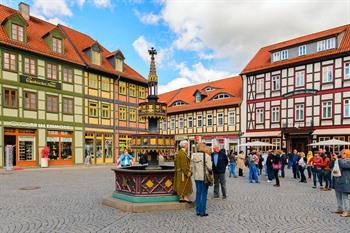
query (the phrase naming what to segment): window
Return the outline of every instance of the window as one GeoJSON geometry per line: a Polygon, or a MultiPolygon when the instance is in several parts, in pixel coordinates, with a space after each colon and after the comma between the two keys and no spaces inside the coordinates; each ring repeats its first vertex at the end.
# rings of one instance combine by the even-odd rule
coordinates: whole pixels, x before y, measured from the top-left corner
{"type": "Polygon", "coordinates": [[[18,101],[17,90],[11,89],[4,89],[4,107],[11,108],[17,108],[18,106],[18,101]]]}
{"type": "Polygon", "coordinates": [[[183,117],[179,117],[179,127],[180,129],[184,128],[184,118],[183,117]]]}
{"type": "Polygon", "coordinates": [[[264,109],[262,108],[257,108],[256,111],[256,124],[263,124],[264,122],[264,109]]]}
{"type": "Polygon", "coordinates": [[[297,87],[301,87],[305,86],[305,71],[297,71],[295,74],[296,77],[294,78],[296,78],[295,83],[296,81],[295,86],[297,87]]]}
{"type": "Polygon", "coordinates": [[[217,125],[219,126],[223,126],[224,122],[224,114],[222,113],[217,113],[217,125]]]}
{"type": "Polygon", "coordinates": [[[63,67],[62,72],[63,78],[63,82],[72,83],[73,83],[73,69],[67,68],[68,67],[63,67]]]}
{"type": "Polygon", "coordinates": [[[98,103],[93,102],[89,102],[89,116],[92,117],[98,117],[98,103]]]}
{"type": "Polygon", "coordinates": [[[136,109],[134,108],[130,108],[129,111],[129,121],[134,122],[136,122],[136,117],[137,113],[136,115],[136,109]]]}
{"type": "Polygon", "coordinates": [[[288,50],[285,50],[281,51],[281,60],[284,60],[288,59],[288,50]]]}
{"type": "Polygon", "coordinates": [[[146,98],[146,92],[145,88],[140,86],[139,89],[139,98],[144,99],[146,98]]]}
{"type": "Polygon", "coordinates": [[[235,124],[235,120],[236,114],[235,116],[235,111],[230,111],[228,114],[228,124],[230,125],[234,125],[235,124]]]}
{"type": "Polygon", "coordinates": [[[136,85],[132,84],[129,84],[129,95],[132,97],[136,97],[136,85]]]}
{"type": "Polygon", "coordinates": [[[323,83],[332,82],[333,80],[333,67],[331,64],[330,66],[326,66],[322,67],[322,81],[323,83]]]}
{"type": "Polygon", "coordinates": [[[126,83],[124,82],[119,82],[119,94],[124,95],[126,95],[126,83]]]}
{"type": "Polygon", "coordinates": [[[97,65],[101,65],[101,55],[99,51],[92,50],[92,63],[97,65]]]}
{"type": "Polygon", "coordinates": [[[124,107],[119,107],[119,119],[122,120],[126,120],[126,108],[124,107]]]}
{"type": "Polygon", "coordinates": [[[210,127],[211,127],[213,123],[212,120],[212,114],[207,114],[207,126],[210,127]]]}
{"type": "Polygon", "coordinates": [[[109,79],[107,78],[102,78],[101,84],[102,82],[101,87],[102,91],[110,91],[110,86],[109,79]]]}
{"type": "Polygon", "coordinates": [[[172,117],[170,123],[170,127],[173,131],[175,128],[175,119],[176,118],[172,117]]]}
{"type": "Polygon", "coordinates": [[[13,40],[18,40],[16,41],[24,42],[24,27],[13,23],[11,26],[11,36],[13,40]]]}
{"type": "Polygon", "coordinates": [[[167,130],[167,122],[168,121],[164,120],[162,122],[162,130],[165,131],[167,130]]]}
{"type": "Polygon", "coordinates": [[[350,117],[350,99],[344,99],[344,108],[343,113],[344,117],[350,117]]]}
{"type": "Polygon", "coordinates": [[[98,89],[98,76],[95,74],[89,74],[89,80],[88,84],[89,82],[89,87],[94,89],[98,89]]]}
{"type": "Polygon", "coordinates": [[[46,98],[46,107],[47,112],[56,113],[58,113],[58,96],[47,95],[46,98]]]}
{"type": "Polygon", "coordinates": [[[110,119],[110,105],[108,104],[102,104],[102,108],[101,115],[102,118],[110,119]]]}
{"type": "Polygon", "coordinates": [[[58,38],[54,37],[52,37],[52,51],[57,53],[61,53],[63,52],[62,49],[62,40],[58,38]]]}
{"type": "Polygon", "coordinates": [[[336,46],[336,39],[334,36],[333,38],[325,39],[327,40],[318,41],[317,44],[317,50],[318,52],[326,50],[335,48],[336,46]]]}
{"type": "Polygon", "coordinates": [[[58,70],[57,65],[49,63],[46,64],[46,69],[47,79],[53,80],[57,80],[58,78],[58,70]]]}
{"type": "Polygon", "coordinates": [[[272,107],[271,110],[272,114],[272,118],[271,121],[274,122],[279,122],[280,120],[280,108],[278,107],[272,107]]]}
{"type": "Polygon", "coordinates": [[[207,92],[214,90],[216,90],[212,87],[206,87],[204,90],[207,92]]]}
{"type": "Polygon", "coordinates": [[[256,92],[259,93],[263,93],[265,88],[264,87],[264,79],[256,79],[256,92]]]}
{"type": "Polygon", "coordinates": [[[59,131],[48,131],[46,141],[47,139],[47,145],[49,148],[49,159],[52,160],[71,160],[73,156],[72,157],[73,153],[72,152],[74,147],[73,146],[73,135],[71,132],[59,131]]]}
{"type": "Polygon", "coordinates": [[[281,147],[281,138],[273,138],[272,141],[273,146],[277,149],[280,149],[281,147]]]}
{"type": "Polygon", "coordinates": [[[73,114],[73,108],[74,104],[73,103],[73,99],[69,98],[64,98],[62,99],[63,103],[63,114],[73,114]]]}
{"type": "Polygon", "coordinates": [[[179,101],[175,101],[172,105],[173,106],[180,106],[186,104],[182,101],[178,100],[179,101]]]}
{"type": "Polygon", "coordinates": [[[274,52],[273,55],[273,59],[272,57],[273,62],[279,61],[280,59],[280,52],[274,52]]]}
{"type": "Polygon", "coordinates": [[[195,99],[197,100],[195,100],[197,103],[201,101],[201,93],[199,92],[197,92],[195,96],[195,99]]]}
{"type": "Polygon", "coordinates": [[[124,63],[122,59],[116,58],[115,61],[115,67],[116,65],[115,69],[120,72],[123,72],[123,63],[124,63]]]}
{"type": "Polygon", "coordinates": [[[346,63],[344,63],[344,79],[350,79],[350,62],[346,63]]]}
{"type": "Polygon", "coordinates": [[[190,116],[188,118],[188,128],[192,128],[193,126],[193,118],[194,117],[190,116]]]}
{"type": "Polygon", "coordinates": [[[227,98],[228,98],[231,96],[226,93],[222,93],[217,95],[212,99],[215,100],[227,98]]]}
{"type": "Polygon", "coordinates": [[[3,69],[11,71],[17,71],[17,55],[12,53],[7,52],[3,52],[3,57],[2,55],[3,63],[3,69]]]}
{"type": "Polygon", "coordinates": [[[295,120],[298,121],[303,121],[304,119],[304,104],[297,104],[295,107],[295,120]]]}
{"type": "Polygon", "coordinates": [[[302,45],[298,47],[298,56],[306,55],[307,51],[306,49],[306,45],[302,45]]]}
{"type": "Polygon", "coordinates": [[[198,115],[197,118],[197,127],[202,127],[203,123],[202,122],[202,115],[198,115]]]}
{"type": "Polygon", "coordinates": [[[272,79],[272,91],[276,91],[280,90],[280,76],[273,76],[272,79]]]}
{"type": "Polygon", "coordinates": [[[322,104],[322,119],[328,119],[332,118],[332,101],[323,101],[322,104]]]}
{"type": "Polygon", "coordinates": [[[32,92],[24,92],[24,109],[27,110],[36,110],[37,108],[37,94],[32,92]]]}
{"type": "Polygon", "coordinates": [[[36,75],[36,60],[31,58],[25,57],[24,60],[24,73],[27,74],[32,75],[36,75]]]}

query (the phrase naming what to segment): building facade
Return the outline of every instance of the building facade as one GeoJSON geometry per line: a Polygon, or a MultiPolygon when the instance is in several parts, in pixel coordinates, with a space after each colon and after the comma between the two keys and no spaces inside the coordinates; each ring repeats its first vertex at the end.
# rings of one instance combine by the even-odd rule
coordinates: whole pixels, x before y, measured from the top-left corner
{"type": "Polygon", "coordinates": [[[18,166],[38,166],[40,162],[40,151],[45,146],[50,147],[49,165],[70,165],[83,163],[86,156],[90,155],[92,164],[113,163],[120,150],[126,143],[119,141],[118,133],[123,133],[124,139],[129,134],[145,131],[145,122],[139,122],[137,112],[128,108],[134,106],[140,101],[144,101],[147,83],[143,77],[124,62],[124,57],[121,51],[110,52],[89,36],[62,25],[54,25],[31,16],[29,5],[21,3],[18,11],[4,6],[0,5],[0,21],[1,25],[0,42],[1,65],[0,70],[0,149],[2,153],[0,157],[0,167],[5,165],[5,155],[11,146],[13,157],[13,165],[18,166]],[[127,111],[137,115],[128,115],[119,122],[119,108],[121,103],[127,107],[127,111]],[[120,84],[125,86],[124,99],[119,92],[120,84]],[[135,86],[135,93],[131,93],[130,88],[135,86]]]}
{"type": "Polygon", "coordinates": [[[213,146],[215,144],[219,144],[220,148],[237,150],[240,136],[240,107],[242,91],[242,79],[239,76],[187,87],[159,95],[160,102],[166,102],[168,106],[167,113],[167,119],[162,124],[161,133],[166,134],[175,134],[175,140],[178,142],[182,140],[189,140],[191,147],[194,145],[196,136],[209,146],[213,146]]]}
{"type": "Polygon", "coordinates": [[[260,140],[274,144],[278,148],[285,147],[289,152],[293,149],[306,152],[311,149],[308,145],[313,142],[334,138],[346,141],[350,140],[350,36],[350,25],[345,25],[265,47],[260,49],[254,57],[242,71],[243,86],[242,118],[247,120],[242,126],[245,133],[242,137],[248,141],[260,140]]]}

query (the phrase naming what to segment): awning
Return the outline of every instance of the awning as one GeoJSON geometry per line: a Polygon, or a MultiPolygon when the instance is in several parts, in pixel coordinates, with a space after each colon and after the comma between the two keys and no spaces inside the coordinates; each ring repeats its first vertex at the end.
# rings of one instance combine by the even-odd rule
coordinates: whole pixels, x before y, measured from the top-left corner
{"type": "Polygon", "coordinates": [[[320,129],[314,130],[313,135],[350,135],[350,128],[341,128],[337,129],[320,129]]]}
{"type": "Polygon", "coordinates": [[[260,132],[249,132],[245,133],[242,137],[250,138],[257,137],[280,137],[281,135],[281,131],[262,131],[260,132]]]}

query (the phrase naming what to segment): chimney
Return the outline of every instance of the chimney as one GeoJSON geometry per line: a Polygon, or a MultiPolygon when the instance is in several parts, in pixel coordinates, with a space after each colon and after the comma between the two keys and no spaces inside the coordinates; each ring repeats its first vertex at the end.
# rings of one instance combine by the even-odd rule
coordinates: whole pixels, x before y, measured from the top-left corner
{"type": "Polygon", "coordinates": [[[21,2],[20,2],[18,6],[19,8],[19,10],[21,14],[25,20],[29,20],[30,18],[30,6],[28,4],[21,2]]]}

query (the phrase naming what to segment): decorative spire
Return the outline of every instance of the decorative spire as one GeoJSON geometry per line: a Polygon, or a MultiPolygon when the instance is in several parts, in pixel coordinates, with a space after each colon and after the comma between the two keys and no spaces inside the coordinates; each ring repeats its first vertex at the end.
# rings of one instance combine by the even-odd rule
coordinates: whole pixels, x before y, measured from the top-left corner
{"type": "Polygon", "coordinates": [[[148,51],[151,56],[150,70],[149,73],[148,78],[148,82],[158,82],[158,78],[156,70],[155,59],[154,55],[157,55],[157,52],[153,47],[149,50],[148,51]]]}

